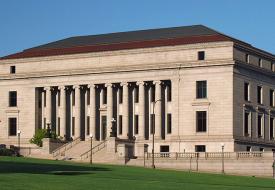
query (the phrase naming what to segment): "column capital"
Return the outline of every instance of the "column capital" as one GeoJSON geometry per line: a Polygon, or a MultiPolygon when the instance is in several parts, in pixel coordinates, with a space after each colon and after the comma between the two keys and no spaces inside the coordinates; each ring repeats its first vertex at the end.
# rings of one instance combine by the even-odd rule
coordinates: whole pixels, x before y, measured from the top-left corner
{"type": "Polygon", "coordinates": [[[51,87],[49,86],[45,87],[44,86],[44,90],[49,91],[51,90],[51,87]]]}
{"type": "Polygon", "coordinates": [[[161,81],[157,80],[152,82],[154,83],[152,84],[157,85],[161,85],[163,83],[161,81]]]}
{"type": "Polygon", "coordinates": [[[121,84],[120,82],[121,86],[128,86],[130,84],[127,82],[121,82],[121,84]]]}
{"type": "Polygon", "coordinates": [[[90,88],[95,88],[97,86],[94,84],[88,84],[87,87],[90,88]]]}
{"type": "Polygon", "coordinates": [[[64,86],[58,86],[58,90],[66,90],[66,87],[64,86]]]}
{"type": "Polygon", "coordinates": [[[141,85],[144,86],[145,84],[145,82],[143,81],[137,81],[136,83],[137,85],[141,85]]]}
{"type": "Polygon", "coordinates": [[[112,87],[114,85],[111,83],[107,83],[103,86],[108,87],[112,87]]]}
{"type": "Polygon", "coordinates": [[[80,85],[73,85],[73,89],[80,89],[80,85]]]}

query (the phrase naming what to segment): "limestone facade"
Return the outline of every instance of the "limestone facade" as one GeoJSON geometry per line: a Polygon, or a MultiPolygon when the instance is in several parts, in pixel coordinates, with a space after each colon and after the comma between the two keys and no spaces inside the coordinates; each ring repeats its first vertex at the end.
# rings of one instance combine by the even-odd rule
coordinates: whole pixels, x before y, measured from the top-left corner
{"type": "Polygon", "coordinates": [[[111,51],[55,56],[0,60],[0,144],[17,144],[18,138],[16,134],[11,135],[10,118],[16,118],[16,129],[21,131],[21,143],[25,146],[29,146],[29,140],[38,129],[50,126],[61,138],[69,140],[80,138],[86,141],[92,133],[95,140],[101,141],[109,138],[113,127],[116,138],[134,141],[136,155],[143,155],[143,144],[149,144],[149,152],[152,147],[153,118],[155,122],[155,152],[160,152],[162,146],[169,146],[169,152],[194,152],[197,145],[204,145],[207,152],[219,152],[223,142],[225,152],[244,151],[248,149],[270,151],[275,148],[274,137],[274,123],[271,131],[271,118],[275,117],[275,110],[274,105],[270,105],[270,90],[275,90],[275,72],[271,70],[274,59],[267,59],[264,53],[244,49],[235,46],[233,42],[225,41],[161,47],[111,51]],[[197,89],[197,81],[207,81],[207,97],[198,99],[196,96],[197,89]],[[198,123],[197,114],[201,111],[206,111],[206,131],[198,132],[197,127],[198,123]],[[263,134],[259,137],[257,119],[259,114],[263,115],[263,134]],[[17,106],[9,105],[11,91],[17,91],[17,106]],[[244,119],[246,111],[250,113],[249,133],[245,132],[244,119]],[[257,104],[257,86],[262,86],[262,104],[257,104]],[[244,83],[249,83],[249,101],[244,100],[244,83]],[[198,51],[203,51],[205,55],[205,60],[198,60],[198,51]],[[16,74],[10,74],[11,65],[16,67],[16,74]],[[261,57],[261,66],[255,63],[261,57]],[[247,53],[251,57],[248,63],[246,59],[247,53]]]}

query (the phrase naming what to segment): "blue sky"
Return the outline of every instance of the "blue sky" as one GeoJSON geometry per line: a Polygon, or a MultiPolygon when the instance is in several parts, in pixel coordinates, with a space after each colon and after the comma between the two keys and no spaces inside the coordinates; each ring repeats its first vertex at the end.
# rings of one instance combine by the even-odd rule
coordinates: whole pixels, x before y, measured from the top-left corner
{"type": "Polygon", "coordinates": [[[260,48],[275,54],[275,0],[179,0],[43,0],[0,0],[0,57],[20,51],[27,48],[72,36],[86,35],[153,28],[180,26],[202,24],[249,43],[256,47],[260,48]]]}

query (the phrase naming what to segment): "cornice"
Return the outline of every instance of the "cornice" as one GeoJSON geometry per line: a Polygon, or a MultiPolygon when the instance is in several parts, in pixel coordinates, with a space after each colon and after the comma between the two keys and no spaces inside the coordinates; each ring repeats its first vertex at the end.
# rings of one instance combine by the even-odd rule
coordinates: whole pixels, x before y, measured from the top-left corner
{"type": "Polygon", "coordinates": [[[105,67],[103,72],[101,68],[85,68],[74,70],[56,70],[44,72],[34,72],[26,73],[11,75],[10,74],[6,75],[0,75],[0,80],[8,80],[23,79],[36,78],[51,77],[70,76],[77,75],[98,74],[111,73],[130,72],[143,71],[158,70],[177,69],[201,67],[222,66],[229,65],[233,65],[234,61],[230,59],[221,59],[217,60],[201,61],[197,61],[189,62],[191,61],[181,62],[166,62],[164,61],[160,63],[156,64],[135,65],[131,66],[123,67],[118,66],[116,67],[105,67]]]}
{"type": "Polygon", "coordinates": [[[77,54],[61,55],[54,56],[40,57],[27,58],[13,59],[0,60],[0,64],[10,64],[29,63],[34,62],[51,61],[73,59],[93,58],[96,57],[115,56],[122,55],[135,54],[148,53],[161,52],[178,51],[182,50],[195,49],[212,48],[233,46],[233,42],[227,41],[224,41],[220,42],[212,42],[204,43],[190,44],[171,46],[156,47],[148,48],[143,48],[133,49],[123,50],[107,51],[101,52],[81,53],[77,54]]]}

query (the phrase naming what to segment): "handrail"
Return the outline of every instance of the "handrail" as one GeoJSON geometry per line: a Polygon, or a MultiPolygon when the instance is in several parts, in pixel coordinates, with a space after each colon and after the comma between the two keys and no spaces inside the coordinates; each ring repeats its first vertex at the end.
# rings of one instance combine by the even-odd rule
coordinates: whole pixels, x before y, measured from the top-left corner
{"type": "Polygon", "coordinates": [[[91,153],[93,154],[99,151],[105,147],[106,145],[107,140],[104,140],[104,141],[100,143],[93,147],[91,147],[93,148],[80,155],[81,160],[84,158],[88,158],[90,154],[89,154],[92,150],[93,152],[91,153]],[[96,151],[93,151],[94,150],[96,149],[96,151]],[[103,147],[100,146],[103,145],[103,147]]]}
{"type": "Polygon", "coordinates": [[[81,141],[80,137],[77,138],[70,142],[63,145],[54,151],[52,153],[53,157],[55,157],[59,156],[59,155],[67,150],[68,150],[73,147],[73,146],[77,144],[81,141]]]}

